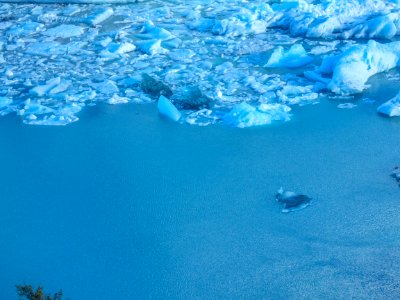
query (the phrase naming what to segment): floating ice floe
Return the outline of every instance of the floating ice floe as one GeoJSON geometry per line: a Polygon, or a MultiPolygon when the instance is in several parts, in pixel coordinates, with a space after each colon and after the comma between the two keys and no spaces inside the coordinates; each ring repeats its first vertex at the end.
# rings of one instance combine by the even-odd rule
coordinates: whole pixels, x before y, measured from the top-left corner
{"type": "Polygon", "coordinates": [[[384,114],[390,117],[400,116],[400,93],[398,93],[395,97],[384,103],[378,107],[378,112],[382,114],[384,114]]]}
{"type": "Polygon", "coordinates": [[[351,109],[357,107],[357,105],[353,103],[340,103],[342,104],[338,104],[337,107],[341,109],[351,109]]]}
{"type": "Polygon", "coordinates": [[[276,103],[274,104],[268,104],[266,103],[262,104],[257,108],[247,103],[243,102],[242,103],[235,105],[230,112],[225,115],[223,119],[227,124],[236,127],[243,128],[248,127],[265,125],[269,124],[273,121],[279,121],[281,120],[286,121],[290,120],[290,114],[291,108],[285,105],[276,103]]]}
{"type": "Polygon", "coordinates": [[[312,200],[309,196],[301,194],[299,194],[289,191],[284,191],[282,187],[281,187],[276,195],[276,201],[277,201],[282,204],[283,208],[282,207],[282,212],[285,213],[294,211],[299,210],[305,208],[311,204],[311,200],[312,200]]]}
{"type": "Polygon", "coordinates": [[[157,105],[159,113],[164,116],[171,120],[176,122],[180,120],[182,115],[179,111],[174,105],[171,101],[162,95],[161,95],[158,101],[158,105],[157,105]]]}

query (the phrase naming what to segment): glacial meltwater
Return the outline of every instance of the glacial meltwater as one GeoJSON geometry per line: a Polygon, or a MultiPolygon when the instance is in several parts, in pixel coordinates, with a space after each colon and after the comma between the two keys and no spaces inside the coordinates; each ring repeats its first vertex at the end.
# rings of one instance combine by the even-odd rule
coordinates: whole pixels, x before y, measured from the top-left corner
{"type": "Polygon", "coordinates": [[[400,294],[400,188],[392,170],[400,165],[400,2],[393,0],[299,0],[285,1],[199,0],[139,1],[111,0],[41,1],[60,3],[47,4],[0,0],[0,300],[18,300],[16,285],[42,286],[47,295],[63,289],[65,299],[79,300],[140,299],[398,299],[400,294]]]}

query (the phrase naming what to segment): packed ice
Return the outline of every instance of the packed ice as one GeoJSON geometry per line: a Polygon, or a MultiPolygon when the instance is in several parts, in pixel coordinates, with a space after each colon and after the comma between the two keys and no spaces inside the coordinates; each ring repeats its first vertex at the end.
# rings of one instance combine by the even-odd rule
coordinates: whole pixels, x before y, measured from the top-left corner
{"type": "MultiPolygon", "coordinates": [[[[130,103],[157,103],[160,114],[178,123],[203,126],[220,123],[239,128],[265,125],[275,122],[291,120],[292,107],[313,104],[337,97],[350,97],[365,93],[373,76],[394,69],[400,65],[400,2],[393,0],[282,0],[266,1],[219,0],[169,1],[81,0],[69,1],[47,0],[21,4],[19,0],[0,3],[0,76],[0,115],[17,114],[25,124],[40,125],[64,125],[77,121],[83,108],[101,103],[115,105],[130,103]]],[[[391,116],[400,116],[399,95],[381,105],[377,104],[378,112],[391,116]]],[[[339,108],[357,108],[356,104],[350,101],[338,105],[339,108]]],[[[400,78],[392,73],[387,82],[400,78]]]]}

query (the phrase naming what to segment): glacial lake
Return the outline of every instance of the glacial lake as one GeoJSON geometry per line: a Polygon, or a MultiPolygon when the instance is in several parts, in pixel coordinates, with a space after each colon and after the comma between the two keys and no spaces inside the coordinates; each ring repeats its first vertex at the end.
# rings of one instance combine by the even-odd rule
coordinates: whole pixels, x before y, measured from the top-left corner
{"type": "Polygon", "coordinates": [[[389,175],[392,168],[400,162],[400,120],[382,117],[376,113],[376,106],[397,94],[398,87],[375,84],[365,96],[378,101],[372,104],[358,100],[354,109],[338,109],[336,100],[321,99],[320,103],[296,109],[293,119],[289,122],[245,129],[232,128],[223,124],[203,127],[176,124],[159,117],[155,104],[98,105],[80,112],[80,121],[64,127],[25,126],[14,114],[0,118],[1,205],[0,214],[0,299],[17,299],[14,284],[43,285],[49,293],[62,288],[66,297],[73,299],[198,299],[223,298],[324,299],[353,298],[395,299],[400,294],[400,189],[389,175]],[[274,197],[277,189],[282,186],[287,189],[308,194],[313,198],[312,205],[301,211],[283,214],[274,197]]]}

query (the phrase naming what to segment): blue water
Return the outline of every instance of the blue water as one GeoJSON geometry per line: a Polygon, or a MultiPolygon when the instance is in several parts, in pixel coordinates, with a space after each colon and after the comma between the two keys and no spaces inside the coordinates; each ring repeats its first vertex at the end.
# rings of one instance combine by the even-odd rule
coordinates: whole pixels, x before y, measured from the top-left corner
{"type": "MultiPolygon", "coordinates": [[[[145,105],[97,106],[82,112],[80,122],[61,128],[23,125],[15,116],[0,117],[0,186],[1,190],[0,229],[0,299],[16,299],[14,284],[42,284],[48,292],[54,292],[61,287],[70,299],[175,299],[264,298],[320,299],[357,298],[394,299],[400,294],[400,190],[389,175],[391,168],[400,161],[400,121],[377,116],[374,105],[360,103],[356,109],[340,110],[333,101],[324,100],[321,104],[299,109],[291,122],[258,128],[240,130],[222,126],[198,127],[177,125],[158,117],[155,104],[145,105]],[[313,205],[296,213],[282,214],[273,197],[280,186],[313,196],[313,205]]],[[[388,89],[390,96],[396,92],[388,89]]]]}

